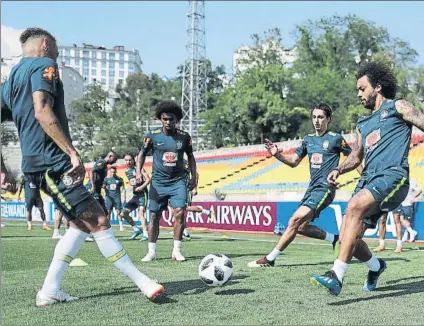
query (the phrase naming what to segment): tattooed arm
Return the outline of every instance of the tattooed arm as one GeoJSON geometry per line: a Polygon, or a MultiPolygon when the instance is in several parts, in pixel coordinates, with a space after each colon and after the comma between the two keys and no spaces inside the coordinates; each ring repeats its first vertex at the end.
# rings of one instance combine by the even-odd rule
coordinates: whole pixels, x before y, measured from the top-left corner
{"type": "Polygon", "coordinates": [[[59,122],[53,111],[54,101],[53,96],[49,93],[45,91],[34,91],[33,94],[33,99],[35,115],[36,120],[38,121],[45,132],[58,146],[64,153],[71,157],[72,156],[77,155],[77,152],[73,146],[69,138],[65,135],[59,122]]]}
{"type": "Polygon", "coordinates": [[[409,102],[406,100],[402,99],[397,101],[396,100],[395,106],[396,110],[401,114],[403,120],[415,126],[421,130],[424,131],[424,112],[423,112],[419,109],[415,107],[409,102]]]}
{"type": "Polygon", "coordinates": [[[351,152],[344,162],[343,162],[335,169],[328,174],[327,180],[331,185],[336,186],[338,185],[337,179],[340,175],[351,171],[357,169],[360,174],[362,173],[362,169],[360,168],[363,158],[364,154],[362,144],[362,138],[360,133],[358,129],[356,131],[357,134],[356,143],[351,152]]]}

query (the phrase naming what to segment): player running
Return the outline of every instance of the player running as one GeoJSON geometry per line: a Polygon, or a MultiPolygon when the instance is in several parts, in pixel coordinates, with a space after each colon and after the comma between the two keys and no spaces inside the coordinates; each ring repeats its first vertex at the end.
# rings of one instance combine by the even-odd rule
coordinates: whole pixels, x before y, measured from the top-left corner
{"type": "MultiPolygon", "coordinates": [[[[103,183],[103,187],[105,191],[105,205],[107,209],[109,221],[111,218],[111,214],[114,207],[118,216],[122,209],[121,193],[121,189],[124,185],[124,181],[121,177],[117,176],[117,172],[116,167],[112,166],[109,170],[110,174],[109,176],[105,178],[103,183]]],[[[126,195],[124,190],[124,202],[126,202],[126,195]]]]}
{"type": "Polygon", "coordinates": [[[326,240],[332,244],[334,248],[338,240],[338,236],[324,231],[316,226],[308,224],[319,217],[321,211],[330,205],[335,196],[336,188],[328,183],[326,179],[329,172],[337,166],[342,152],[346,157],[351,151],[343,136],[338,133],[328,131],[328,126],[331,120],[332,115],[332,111],[329,105],[322,103],[314,106],[311,110],[311,118],[315,133],[305,136],[301,144],[293,155],[282,154],[277,147],[277,145],[266,139],[265,147],[270,154],[282,162],[293,168],[297,166],[306,155],[308,155],[310,164],[310,172],[311,180],[307,190],[299,206],[289,220],[288,225],[278,242],[276,247],[267,255],[259,260],[248,263],[248,267],[254,268],[261,267],[273,267],[276,259],[281,253],[295,238],[298,234],[321,240],[326,240]]]}
{"type": "Polygon", "coordinates": [[[141,241],[145,241],[148,240],[147,222],[145,215],[148,197],[148,192],[147,187],[150,182],[150,177],[144,169],[142,171],[142,178],[141,182],[137,182],[136,178],[135,163],[134,157],[130,154],[125,154],[125,161],[127,166],[127,170],[125,172],[129,184],[133,193],[133,197],[125,205],[123,210],[120,215],[121,218],[120,223],[120,230],[123,230],[122,219],[123,217],[133,228],[134,232],[129,239],[134,240],[138,235],[143,234],[141,241]],[[134,221],[130,215],[131,212],[137,209],[138,207],[138,215],[141,222],[143,231],[139,229],[134,221]]]}
{"type": "Polygon", "coordinates": [[[90,174],[88,183],[86,185],[87,188],[96,200],[100,203],[106,214],[108,211],[106,206],[105,201],[101,193],[102,188],[107,174],[108,165],[114,164],[117,161],[118,157],[116,153],[111,150],[103,159],[99,159],[95,162],[93,166],[90,174]]]}
{"type": "Polygon", "coordinates": [[[379,276],[386,268],[386,263],[381,259],[377,259],[370,251],[367,244],[362,240],[363,234],[367,228],[375,228],[377,221],[382,214],[396,208],[407,196],[409,185],[409,170],[408,157],[413,125],[424,131],[424,113],[404,99],[395,100],[397,84],[394,74],[389,67],[382,63],[374,62],[368,62],[361,67],[357,75],[357,82],[358,96],[365,108],[371,111],[370,115],[359,118],[357,124],[357,145],[347,159],[329,174],[328,179],[329,184],[338,185],[337,179],[340,175],[350,171],[358,166],[365,160],[364,170],[353,195],[348,204],[340,232],[340,251],[332,269],[322,275],[312,275],[311,283],[323,286],[333,295],[338,295],[341,291],[345,273],[353,255],[361,261],[365,263],[369,270],[367,278],[363,287],[364,291],[375,291],[379,276]]]}
{"type": "MultiPolygon", "coordinates": [[[[57,243],[44,283],[36,297],[36,306],[40,307],[79,299],[61,290],[61,280],[71,261],[77,254],[89,233],[92,232],[98,247],[105,258],[136,284],[144,295],[153,300],[164,291],[163,286],[157,283],[138,270],[115,237],[105,213],[100,205],[86,189],[82,183],[85,173],[85,169],[79,155],[72,144],[65,110],[63,85],[59,77],[57,64],[58,50],[55,38],[48,32],[40,28],[28,28],[21,34],[20,39],[23,51],[23,57],[19,63],[12,68],[9,79],[3,84],[1,96],[1,119],[13,118],[18,130],[22,154],[22,170],[27,179],[48,194],[70,222],[71,227],[57,243]]],[[[7,170],[2,162],[2,174],[7,175],[7,170]]],[[[2,177],[2,187],[10,183],[2,177]]]]}
{"type": "Polygon", "coordinates": [[[144,262],[156,259],[156,242],[159,235],[159,222],[163,211],[168,205],[168,201],[173,209],[174,225],[174,245],[172,253],[172,258],[178,261],[186,261],[180,250],[182,242],[182,236],[185,225],[185,209],[187,201],[187,195],[186,174],[183,159],[184,154],[186,152],[191,172],[190,190],[195,189],[197,185],[197,179],[196,162],[193,153],[191,138],[189,134],[176,128],[176,124],[180,121],[183,115],[181,107],[173,101],[163,101],[157,105],[155,114],[157,119],[161,120],[163,128],[149,131],[145,136],[141,150],[137,158],[137,166],[136,170],[138,183],[142,181],[142,171],[147,154],[151,151],[153,152],[152,175],[152,181],[149,192],[149,208],[151,216],[150,221],[148,252],[142,260],[144,262]]]}
{"type": "Polygon", "coordinates": [[[43,223],[42,228],[43,230],[50,231],[51,229],[46,222],[46,218],[44,210],[44,205],[43,201],[41,197],[40,188],[36,185],[28,180],[26,178],[23,174],[20,179],[19,187],[18,192],[18,201],[21,201],[21,194],[24,189],[26,213],[27,229],[29,231],[33,230],[32,229],[32,209],[34,206],[38,208],[43,223]]]}

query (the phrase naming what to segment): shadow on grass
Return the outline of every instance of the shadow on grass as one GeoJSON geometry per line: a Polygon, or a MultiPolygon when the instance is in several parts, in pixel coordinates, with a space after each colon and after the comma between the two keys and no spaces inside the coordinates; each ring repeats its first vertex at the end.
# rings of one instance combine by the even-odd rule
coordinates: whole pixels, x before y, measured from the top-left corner
{"type": "MultiPolygon", "coordinates": [[[[332,261],[330,262],[322,262],[310,263],[290,264],[277,265],[276,267],[284,268],[285,267],[295,267],[312,266],[327,265],[331,266],[334,262],[332,261]]],[[[386,257],[388,258],[383,258],[385,262],[394,261],[399,261],[406,262],[410,262],[410,260],[406,258],[398,257],[386,257]]],[[[351,264],[364,264],[360,261],[358,260],[354,260],[349,263],[351,264]]]]}
{"type": "Polygon", "coordinates": [[[396,284],[396,285],[391,285],[378,288],[374,292],[378,293],[381,292],[389,292],[362,298],[352,299],[335,302],[329,303],[329,305],[336,306],[340,306],[355,303],[367,301],[377,300],[386,298],[397,297],[411,294],[420,293],[424,293],[424,276],[419,276],[415,277],[410,277],[386,282],[389,284],[396,284]],[[412,282],[408,283],[397,284],[398,283],[407,280],[417,280],[417,281],[412,282]],[[416,279],[423,279],[419,280],[416,279]]]}
{"type": "Polygon", "coordinates": [[[251,289],[230,289],[228,290],[224,290],[216,292],[214,293],[217,295],[234,295],[247,294],[255,292],[255,290],[251,289]]]}
{"type": "MultiPolygon", "coordinates": [[[[227,256],[231,259],[241,257],[246,257],[250,256],[257,257],[255,256],[261,257],[265,256],[263,252],[259,253],[238,253],[230,254],[232,253],[220,252],[223,254],[227,256]]],[[[213,251],[215,252],[211,252],[204,254],[206,255],[198,256],[199,255],[191,256],[186,256],[185,255],[186,259],[190,260],[203,259],[207,254],[212,253],[212,254],[217,253],[220,251],[218,250],[213,251]]],[[[170,258],[168,257],[164,257],[162,258],[156,258],[157,261],[166,260],[170,260],[170,258]]]]}

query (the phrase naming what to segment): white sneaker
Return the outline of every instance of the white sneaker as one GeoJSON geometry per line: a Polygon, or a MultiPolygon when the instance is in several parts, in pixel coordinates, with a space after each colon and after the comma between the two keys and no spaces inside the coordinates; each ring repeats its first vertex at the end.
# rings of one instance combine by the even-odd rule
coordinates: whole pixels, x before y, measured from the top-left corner
{"type": "Polygon", "coordinates": [[[53,234],[52,239],[59,240],[63,237],[61,234],[57,234],[55,235],[54,236],[53,234]]]}
{"type": "Polygon", "coordinates": [[[125,229],[123,227],[118,230],[120,231],[125,231],[125,229]]]}
{"type": "Polygon", "coordinates": [[[92,237],[88,237],[84,240],[87,242],[94,242],[95,241],[92,237]]]}
{"type": "Polygon", "coordinates": [[[405,231],[402,238],[402,242],[407,242],[408,240],[408,231],[405,231]]]}
{"type": "Polygon", "coordinates": [[[152,261],[156,259],[156,253],[153,253],[149,252],[140,260],[143,262],[147,262],[152,261]]]}
{"type": "Polygon", "coordinates": [[[38,307],[42,307],[58,303],[67,302],[76,300],[80,299],[78,297],[74,297],[60,290],[53,296],[48,295],[44,295],[41,291],[38,291],[36,298],[36,306],[38,307]]]}
{"type": "Polygon", "coordinates": [[[1,228],[5,227],[5,224],[1,223],[1,228]]]}
{"type": "Polygon", "coordinates": [[[182,255],[181,251],[177,250],[174,250],[172,253],[172,259],[178,261],[186,261],[186,258],[182,255]]]}
{"type": "Polygon", "coordinates": [[[416,237],[418,233],[417,231],[413,230],[411,233],[410,231],[410,235],[409,242],[414,242],[416,237]]]}
{"type": "Polygon", "coordinates": [[[165,287],[164,289],[163,285],[159,284],[153,280],[150,280],[145,284],[141,290],[142,293],[148,298],[153,301],[160,295],[164,293],[165,291],[165,287]]]}

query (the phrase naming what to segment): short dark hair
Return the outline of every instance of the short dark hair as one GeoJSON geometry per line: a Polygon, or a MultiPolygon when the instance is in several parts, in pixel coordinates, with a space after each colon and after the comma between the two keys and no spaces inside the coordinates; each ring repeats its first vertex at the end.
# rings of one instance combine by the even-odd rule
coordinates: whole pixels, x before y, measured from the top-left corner
{"type": "Polygon", "coordinates": [[[356,77],[359,79],[364,76],[367,76],[370,83],[374,89],[377,85],[381,85],[382,89],[381,94],[386,98],[390,99],[394,99],[396,95],[397,87],[397,83],[396,78],[392,70],[389,66],[382,62],[369,62],[365,63],[360,67],[356,77]]]}
{"type": "Polygon", "coordinates": [[[31,38],[36,38],[47,37],[56,42],[56,39],[52,34],[45,30],[41,28],[35,27],[30,27],[32,28],[28,28],[21,34],[19,39],[21,44],[23,45],[31,38]]]}
{"type": "Polygon", "coordinates": [[[161,118],[162,113],[170,113],[175,114],[176,117],[179,122],[183,117],[183,113],[181,108],[176,102],[172,101],[161,101],[156,105],[155,116],[156,118],[160,120],[161,118]]]}
{"type": "Polygon", "coordinates": [[[135,157],[130,153],[126,153],[124,156],[125,159],[125,156],[130,156],[135,162],[135,157]]]}
{"type": "Polygon", "coordinates": [[[312,107],[310,113],[311,111],[311,116],[313,111],[313,110],[318,109],[324,111],[326,117],[331,119],[333,113],[331,108],[328,104],[324,103],[320,103],[313,106],[312,107]]]}
{"type": "Polygon", "coordinates": [[[117,170],[117,168],[115,166],[111,166],[110,169],[113,170],[117,170]]]}

